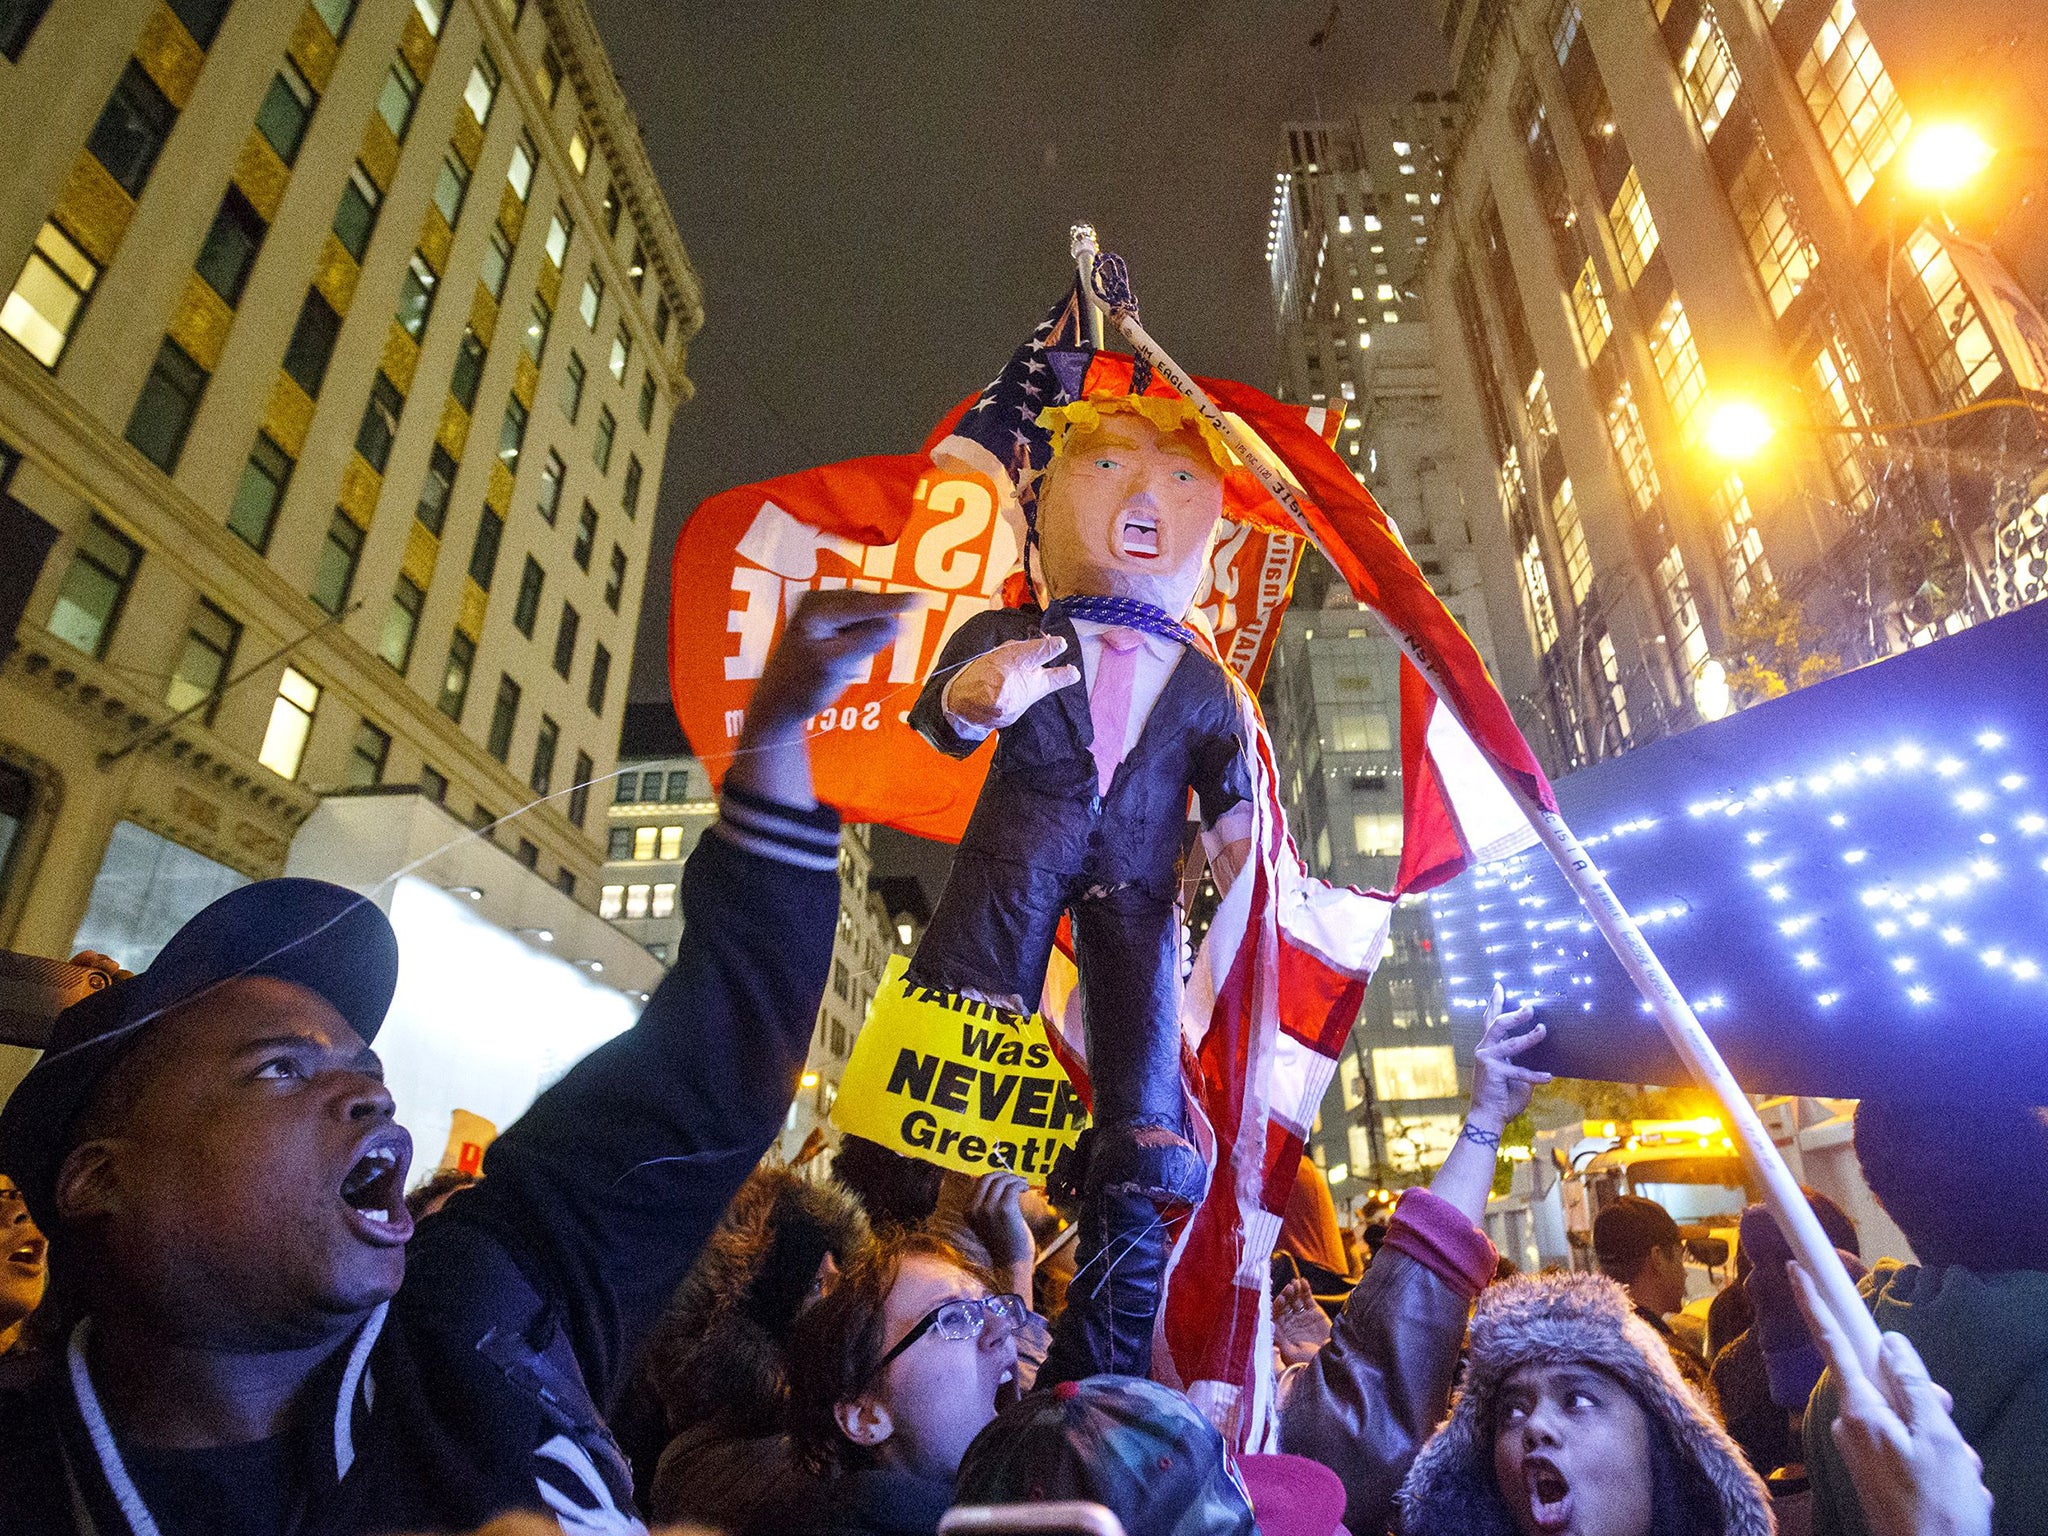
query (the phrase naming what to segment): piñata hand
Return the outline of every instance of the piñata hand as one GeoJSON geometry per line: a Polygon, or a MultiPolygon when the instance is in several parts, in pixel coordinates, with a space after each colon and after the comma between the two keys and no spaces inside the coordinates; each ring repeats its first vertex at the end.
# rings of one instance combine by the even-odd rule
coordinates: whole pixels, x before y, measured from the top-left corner
{"type": "Polygon", "coordinates": [[[1037,639],[1012,641],[997,646],[963,666],[945,692],[944,706],[948,715],[981,731],[997,730],[1012,724],[1037,702],[1057,690],[1081,682],[1080,669],[1073,665],[1051,665],[1066,649],[1065,641],[1055,635],[1037,639]]]}

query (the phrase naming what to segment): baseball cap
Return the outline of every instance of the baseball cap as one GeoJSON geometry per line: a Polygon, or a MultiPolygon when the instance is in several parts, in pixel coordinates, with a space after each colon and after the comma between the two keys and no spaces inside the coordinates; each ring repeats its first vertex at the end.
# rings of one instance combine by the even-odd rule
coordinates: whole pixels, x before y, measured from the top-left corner
{"type": "Polygon", "coordinates": [[[397,939],[385,914],[369,898],[339,885],[303,878],[280,878],[247,884],[209,904],[179,929],[145,970],[92,993],[57,1015],[46,1050],[0,1110],[0,1169],[14,1179],[38,1225],[48,1232],[56,1228],[55,1189],[58,1172],[71,1148],[71,1127],[106,1077],[153,1022],[228,980],[259,975],[297,983],[329,1002],[366,1042],[374,1039],[394,994],[398,971],[397,939]]]}
{"type": "Polygon", "coordinates": [[[970,1444],[956,1480],[956,1503],[999,1504],[1078,1499],[1102,1504],[1118,1517],[1129,1536],[1258,1536],[1252,1508],[1220,1434],[1182,1393],[1142,1378],[1103,1375],[1032,1392],[1000,1413],[970,1444]]]}
{"type": "Polygon", "coordinates": [[[1620,1196],[1604,1207],[1593,1224],[1594,1255],[1603,1269],[1626,1275],[1633,1275],[1654,1250],[1681,1244],[1681,1232],[1672,1217],[1658,1203],[1636,1196],[1620,1196]]]}

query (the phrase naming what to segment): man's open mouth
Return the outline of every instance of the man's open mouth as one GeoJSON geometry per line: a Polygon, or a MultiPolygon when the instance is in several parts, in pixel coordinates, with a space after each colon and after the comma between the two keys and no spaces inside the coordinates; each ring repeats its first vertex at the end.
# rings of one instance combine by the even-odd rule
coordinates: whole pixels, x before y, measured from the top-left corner
{"type": "Polygon", "coordinates": [[[1554,1464],[1542,1457],[1531,1457],[1524,1462],[1524,1474],[1532,1519],[1539,1528],[1549,1530],[1565,1528],[1571,1515],[1571,1495],[1568,1482],[1554,1464]]]}
{"type": "Polygon", "coordinates": [[[994,1395],[994,1407],[999,1414],[1020,1398],[1021,1394],[1015,1366],[1005,1369],[999,1378],[994,1395]]]}
{"type": "Polygon", "coordinates": [[[10,1265],[33,1272],[40,1272],[44,1266],[47,1242],[40,1236],[22,1240],[7,1251],[7,1261],[10,1265]]]}
{"type": "Polygon", "coordinates": [[[1157,519],[1143,514],[1129,513],[1119,516],[1116,532],[1117,553],[1122,556],[1149,559],[1157,558],[1159,554],[1157,519]]]}
{"type": "Polygon", "coordinates": [[[404,1131],[392,1126],[377,1134],[360,1152],[340,1185],[339,1194],[344,1204],[374,1230],[382,1227],[401,1240],[411,1231],[411,1217],[404,1204],[404,1184],[410,1161],[410,1140],[404,1131]]]}

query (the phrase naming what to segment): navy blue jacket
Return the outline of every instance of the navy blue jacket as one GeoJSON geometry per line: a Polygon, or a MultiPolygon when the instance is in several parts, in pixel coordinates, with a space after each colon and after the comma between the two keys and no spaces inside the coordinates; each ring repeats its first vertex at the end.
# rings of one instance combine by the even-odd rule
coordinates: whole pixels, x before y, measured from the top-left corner
{"type": "MultiPolygon", "coordinates": [[[[630,1477],[599,1413],[730,1200],[780,1128],[801,1072],[830,960],[838,900],[836,814],[797,813],[729,791],[718,827],[698,843],[681,880],[685,927],[675,965],[632,1028],[592,1053],[538,1099],[489,1149],[484,1180],[420,1225],[397,1298],[373,1315],[317,1381],[301,1460],[307,1485],[295,1536],[470,1530],[509,1509],[549,1510],[569,1532],[634,1531],[630,1477]]],[[[148,1493],[67,1379],[62,1358],[31,1390],[0,1403],[0,1532],[7,1536],[138,1536],[125,1501],[148,1493]],[[74,1519],[73,1482],[85,1517],[74,1519]]]]}

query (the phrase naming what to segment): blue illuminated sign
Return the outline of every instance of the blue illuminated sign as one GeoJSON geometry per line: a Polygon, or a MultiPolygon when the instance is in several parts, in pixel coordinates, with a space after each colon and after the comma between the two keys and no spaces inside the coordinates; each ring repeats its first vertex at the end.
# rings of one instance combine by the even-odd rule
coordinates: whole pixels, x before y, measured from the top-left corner
{"type": "MultiPolygon", "coordinates": [[[[1886,1091],[1955,1099],[2004,1092],[2048,1104],[2048,603],[1626,754],[1559,782],[1559,802],[1747,1090],[1856,1097],[1886,1091]]],[[[1688,1080],[1639,996],[1541,848],[1473,870],[1430,896],[1454,1019],[1469,1036],[1493,982],[1537,1003],[1551,1029],[1529,1062],[1569,1076],[1656,1084],[1688,1080]]]]}

